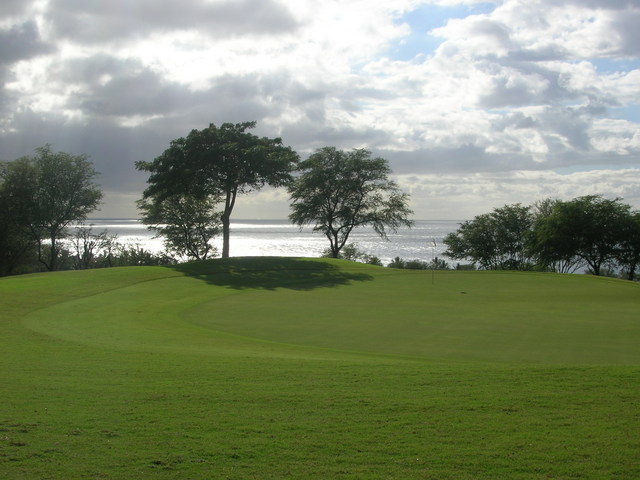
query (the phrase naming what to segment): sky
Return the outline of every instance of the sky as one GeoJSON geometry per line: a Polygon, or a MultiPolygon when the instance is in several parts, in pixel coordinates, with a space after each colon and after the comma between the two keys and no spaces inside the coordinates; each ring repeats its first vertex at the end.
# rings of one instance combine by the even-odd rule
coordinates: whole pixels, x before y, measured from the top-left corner
{"type": "MultiPolygon", "coordinates": [[[[106,196],[97,217],[138,217],[135,205],[145,187],[148,174],[134,170],[134,161],[152,161],[175,139],[213,123],[258,121],[254,134],[280,138],[305,158],[319,147],[366,148],[389,161],[394,180],[410,195],[415,219],[467,219],[513,202],[527,204],[549,197],[567,200],[581,195],[600,194],[640,207],[640,0],[136,0],[2,0],[0,7],[0,160],[9,161],[34,153],[34,149],[50,143],[53,150],[87,155],[101,175],[97,179],[106,196]]],[[[290,210],[287,190],[267,188],[239,199],[234,218],[286,218],[290,210]]]]}

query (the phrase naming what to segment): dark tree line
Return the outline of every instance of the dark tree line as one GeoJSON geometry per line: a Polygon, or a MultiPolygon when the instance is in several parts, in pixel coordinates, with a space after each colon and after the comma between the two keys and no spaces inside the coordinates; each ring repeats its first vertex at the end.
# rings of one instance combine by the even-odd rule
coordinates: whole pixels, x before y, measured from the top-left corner
{"type": "Polygon", "coordinates": [[[104,231],[96,233],[83,224],[89,214],[96,210],[102,198],[102,191],[95,181],[97,173],[86,155],[74,155],[63,152],[54,152],[49,145],[36,149],[34,155],[22,157],[14,161],[0,163],[0,276],[33,272],[135,265],[153,265],[171,263],[172,259],[166,255],[157,255],[139,246],[119,243],[116,237],[110,236],[104,231]]]}
{"type": "MultiPolygon", "coordinates": [[[[388,162],[361,148],[345,152],[332,147],[319,148],[302,163],[295,152],[278,138],[259,137],[248,133],[255,121],[190,131],[189,136],[172,141],[168,149],[151,162],[137,162],[137,168],[149,173],[148,186],[138,204],[143,222],[165,240],[166,253],[156,255],[138,246],[122,245],[105,231],[97,233],[82,225],[71,235],[70,224],[82,224],[100,202],[103,194],[95,181],[97,174],[87,156],[53,152],[49,145],[36,150],[35,155],[0,163],[0,275],[32,271],[129,265],[174,264],[179,259],[205,259],[217,253],[210,242],[221,230],[223,235],[223,257],[229,256],[230,220],[237,197],[266,186],[287,187],[291,201],[290,221],[299,226],[310,225],[329,239],[328,257],[357,259],[379,264],[379,260],[350,248],[347,242],[353,229],[370,225],[382,237],[402,226],[411,226],[409,199],[390,178],[388,162]]],[[[586,268],[596,276],[611,268],[621,269],[629,280],[635,278],[640,258],[640,213],[621,200],[592,195],[565,201],[546,199],[528,207],[520,204],[506,205],[467,221],[444,239],[448,258],[472,262],[477,268],[571,272],[586,268]]],[[[397,259],[390,265],[399,268],[449,268],[445,263],[410,263],[397,259]]]]}
{"type": "Polygon", "coordinates": [[[68,225],[72,222],[84,220],[88,214],[97,208],[102,198],[102,192],[94,182],[97,173],[85,155],[72,155],[63,152],[53,153],[49,145],[36,149],[35,155],[22,157],[14,161],[0,164],[0,218],[2,227],[0,233],[0,266],[3,274],[12,273],[15,268],[36,258],[38,263],[45,269],[51,271],[59,269],[63,251],[61,240],[68,235],[68,225]]]}
{"type": "Polygon", "coordinates": [[[259,137],[250,133],[256,122],[235,123],[225,123],[218,127],[212,124],[202,130],[193,130],[185,137],[173,140],[165,151],[152,161],[138,161],[135,168],[149,173],[148,185],[138,203],[143,222],[164,241],[165,253],[157,256],[137,246],[122,245],[104,232],[95,233],[83,225],[71,232],[69,225],[82,224],[100,202],[103,193],[94,181],[97,174],[86,156],[52,152],[49,145],[36,150],[36,155],[0,164],[0,275],[46,270],[93,268],[118,265],[163,264],[184,260],[204,260],[218,253],[210,241],[221,232],[223,237],[222,258],[230,255],[230,220],[238,196],[269,186],[287,188],[292,202],[290,220],[301,227],[311,224],[329,240],[331,257],[340,257],[353,229],[370,225],[382,238],[402,225],[411,226],[408,198],[389,177],[390,171],[387,161],[363,149],[346,152],[329,147],[319,149],[303,162],[299,162],[299,155],[278,138],[259,137]]]}
{"type": "MultiPolygon", "coordinates": [[[[310,225],[329,239],[328,257],[357,259],[378,264],[380,260],[363,254],[346,243],[353,229],[370,225],[383,238],[401,226],[411,226],[409,199],[390,178],[388,162],[361,148],[345,152],[332,147],[319,148],[302,163],[295,152],[278,138],[259,137],[248,133],[255,121],[190,131],[189,136],[172,141],[168,149],[151,162],[137,162],[137,168],[149,173],[148,186],[138,204],[145,224],[164,239],[166,253],[156,255],[138,246],[122,245],[105,231],[96,233],[82,224],[98,206],[103,195],[95,180],[97,174],[87,156],[53,152],[48,145],[36,150],[35,154],[0,164],[0,275],[46,270],[93,268],[110,266],[170,264],[183,259],[203,260],[217,254],[210,241],[222,231],[223,238],[222,257],[229,256],[230,220],[237,197],[265,186],[287,187],[291,201],[290,221],[299,226],[310,225]],[[68,226],[81,223],[73,233],[68,226]]],[[[481,269],[528,270],[574,272],[585,268],[597,276],[612,268],[620,269],[628,279],[634,279],[640,262],[640,213],[621,200],[592,195],[565,201],[547,199],[528,206],[517,204],[504,206],[465,222],[445,239],[446,257],[470,262],[481,269]]],[[[447,263],[412,263],[397,259],[390,265],[399,268],[448,268],[447,263]]]]}
{"type": "Polygon", "coordinates": [[[566,201],[547,199],[526,207],[520,204],[506,205],[461,224],[457,231],[449,234],[443,241],[448,247],[445,255],[453,259],[467,260],[483,269],[534,270],[570,273],[586,268],[593,275],[601,275],[605,268],[619,268],[629,280],[634,279],[640,259],[640,212],[634,210],[620,199],[606,199],[599,195],[589,195],[566,201]]]}

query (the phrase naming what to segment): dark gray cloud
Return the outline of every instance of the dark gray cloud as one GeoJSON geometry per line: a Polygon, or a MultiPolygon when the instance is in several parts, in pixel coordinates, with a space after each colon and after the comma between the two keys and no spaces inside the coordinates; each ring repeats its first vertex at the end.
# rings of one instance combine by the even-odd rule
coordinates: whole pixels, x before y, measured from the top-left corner
{"type": "Polygon", "coordinates": [[[36,22],[28,21],[4,30],[0,30],[0,65],[7,65],[26,59],[52,51],[53,47],[42,41],[36,22]]]}
{"type": "Polygon", "coordinates": [[[195,100],[186,87],[165,82],[156,74],[148,70],[143,70],[135,73],[114,78],[86,93],[80,93],[72,97],[68,105],[72,108],[78,108],[88,115],[131,117],[137,115],[146,116],[160,114],[168,114],[184,107],[195,100]]]}
{"type": "Polygon", "coordinates": [[[312,115],[307,114],[304,118],[294,124],[290,124],[283,128],[281,135],[287,142],[299,148],[301,154],[306,154],[318,148],[329,146],[334,146],[341,149],[349,150],[353,148],[367,148],[373,151],[392,141],[392,134],[388,131],[383,130],[372,125],[367,128],[358,128],[351,126],[332,126],[324,122],[318,123],[312,115]]]}
{"type": "Polygon", "coordinates": [[[484,36],[492,38],[500,44],[507,46],[511,45],[511,39],[510,37],[511,29],[506,25],[501,22],[495,20],[491,20],[487,18],[480,18],[471,25],[470,33],[475,36],[484,36]]]}
{"type": "MultiPolygon", "coordinates": [[[[528,171],[545,171],[565,169],[582,170],[592,168],[600,168],[604,165],[617,165],[621,159],[615,153],[604,153],[588,147],[580,150],[584,145],[579,145],[584,139],[580,125],[573,131],[567,126],[561,127],[579,148],[568,148],[564,140],[550,131],[542,133],[549,150],[544,162],[537,161],[526,151],[502,153],[489,152],[483,147],[477,144],[471,144],[448,148],[444,147],[425,148],[408,151],[374,150],[374,153],[388,159],[394,175],[459,175],[461,188],[464,184],[466,176],[477,174],[494,174],[498,173],[507,177],[517,172],[528,171]]],[[[640,166],[640,156],[636,155],[634,159],[629,158],[628,165],[640,166]]]]}
{"type": "Polygon", "coordinates": [[[64,85],[74,85],[76,93],[69,98],[68,107],[92,116],[127,116],[165,114],[187,107],[198,100],[185,85],[169,82],[137,60],[119,59],[101,53],[93,57],[71,60],[55,67],[56,75],[64,85]]]}
{"type": "Polygon", "coordinates": [[[562,152],[567,151],[566,140],[575,154],[579,154],[591,151],[590,132],[593,120],[593,116],[583,108],[561,107],[552,107],[547,109],[540,117],[540,124],[544,126],[542,131],[546,138],[547,144],[556,147],[551,151],[562,152]],[[559,141],[557,136],[560,136],[565,141],[559,141]],[[555,145],[554,146],[554,142],[559,142],[555,145]]]}
{"type": "MultiPolygon", "coordinates": [[[[504,115],[492,123],[492,131],[503,132],[508,128],[516,130],[528,130],[536,133],[548,149],[546,162],[528,162],[524,159],[519,159],[518,164],[529,169],[565,167],[572,156],[576,158],[588,155],[601,155],[591,145],[591,133],[593,125],[593,119],[605,111],[602,107],[593,106],[577,107],[547,106],[542,111],[535,114],[526,115],[521,112],[515,112],[504,115]]],[[[586,161],[586,157],[579,161],[586,161]]]]}
{"type": "Polygon", "coordinates": [[[276,117],[293,108],[303,108],[319,121],[324,119],[324,101],[328,92],[307,87],[292,78],[290,72],[255,73],[243,75],[226,74],[211,80],[208,88],[192,89],[181,83],[170,81],[160,73],[144,65],[138,59],[123,59],[104,54],[99,54],[91,57],[70,59],[51,68],[51,77],[56,79],[59,89],[70,89],[74,92],[69,97],[66,107],[72,110],[79,110],[88,116],[101,117],[125,117],[166,115],[173,121],[187,122],[201,127],[220,118],[224,121],[260,120],[266,117],[276,117]]]}
{"type": "Polygon", "coordinates": [[[183,116],[201,108],[206,108],[211,116],[212,105],[221,106],[239,99],[239,103],[246,102],[247,97],[253,98],[256,94],[256,86],[235,77],[229,77],[218,82],[209,90],[193,91],[183,84],[172,82],[135,59],[123,59],[104,54],[99,54],[92,57],[72,59],[52,67],[51,76],[56,78],[61,88],[71,88],[74,93],[69,97],[66,107],[72,110],[79,110],[91,117],[125,117],[166,115],[174,118],[183,116]]]}
{"type": "Polygon", "coordinates": [[[531,115],[526,115],[521,112],[513,112],[504,115],[492,123],[492,128],[494,131],[503,132],[506,128],[523,129],[537,128],[539,124],[538,120],[531,115]]]}
{"type": "Polygon", "coordinates": [[[526,62],[539,62],[563,60],[571,56],[567,49],[559,45],[553,44],[549,45],[546,45],[535,48],[524,47],[514,50],[509,53],[509,57],[515,60],[526,62]]]}
{"type": "Polygon", "coordinates": [[[0,17],[10,17],[18,15],[24,12],[30,4],[30,2],[26,0],[3,0],[0,3],[0,17]]]}
{"type": "Polygon", "coordinates": [[[136,172],[133,165],[134,161],[152,159],[163,151],[164,139],[160,140],[157,132],[147,129],[134,129],[122,127],[111,121],[94,119],[89,122],[78,122],[70,121],[61,115],[51,114],[44,115],[28,111],[16,113],[13,122],[14,131],[6,131],[0,134],[0,160],[10,161],[25,155],[32,155],[35,148],[48,144],[56,151],[63,151],[75,154],[87,154],[99,173],[98,182],[106,189],[128,191],[138,191],[144,182],[144,176],[136,172]]]}
{"type": "MultiPolygon", "coordinates": [[[[459,174],[464,175],[465,172],[502,172],[525,168],[534,168],[536,165],[529,155],[523,154],[502,154],[488,153],[485,148],[477,144],[471,143],[454,147],[447,147],[425,148],[412,151],[395,152],[391,151],[379,151],[380,155],[390,160],[390,164],[394,174],[459,174]]],[[[464,181],[463,175],[460,183],[464,181]]]]}
{"type": "Polygon", "coordinates": [[[7,92],[4,87],[9,77],[9,70],[3,67],[0,67],[0,128],[4,127],[6,123],[8,123],[5,117],[5,113],[10,110],[12,106],[15,102],[14,96],[7,92]]]}
{"type": "Polygon", "coordinates": [[[479,97],[479,107],[492,109],[528,105],[544,105],[560,101],[573,101],[584,95],[584,91],[576,92],[568,88],[566,81],[559,72],[545,67],[537,62],[522,61],[518,53],[504,58],[494,58],[477,62],[477,68],[491,77],[491,86],[479,97]]]}
{"type": "Polygon", "coordinates": [[[630,11],[623,11],[618,13],[613,23],[616,31],[617,31],[621,38],[621,44],[620,53],[624,56],[633,56],[637,57],[640,53],[640,5],[637,4],[638,10],[630,11]]]}
{"type": "Polygon", "coordinates": [[[84,0],[51,0],[49,14],[58,36],[86,43],[123,42],[129,39],[147,36],[151,32],[157,33],[197,29],[210,37],[224,37],[245,35],[260,36],[290,32],[296,29],[297,23],[288,10],[275,0],[227,0],[223,2],[207,2],[203,0],[168,0],[161,2],[154,0],[111,0],[107,2],[88,2],[84,0]]]}

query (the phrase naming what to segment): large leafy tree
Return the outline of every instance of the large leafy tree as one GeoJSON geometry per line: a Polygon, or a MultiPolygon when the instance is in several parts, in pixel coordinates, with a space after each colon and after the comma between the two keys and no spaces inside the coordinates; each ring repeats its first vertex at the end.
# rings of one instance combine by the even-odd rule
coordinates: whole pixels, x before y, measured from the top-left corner
{"type": "Polygon", "coordinates": [[[410,226],[414,223],[408,217],[413,213],[408,206],[409,198],[407,194],[401,192],[396,183],[389,179],[390,169],[386,160],[380,157],[372,158],[371,153],[364,149],[357,149],[347,152],[331,147],[320,148],[299,165],[300,175],[289,187],[291,206],[290,220],[298,226],[313,225],[313,231],[321,232],[329,239],[331,256],[338,258],[352,231],[357,227],[371,226],[382,238],[386,238],[387,229],[394,232],[401,226],[410,226]]]}
{"type": "Polygon", "coordinates": [[[72,222],[81,222],[98,207],[102,197],[101,188],[93,181],[97,174],[86,155],[74,155],[62,152],[54,153],[49,145],[36,149],[35,155],[23,157],[12,162],[7,163],[2,170],[3,182],[2,188],[13,218],[29,231],[30,238],[37,244],[39,261],[49,270],[57,270],[61,248],[60,241],[68,235],[67,226],[72,222]]]}
{"type": "Polygon", "coordinates": [[[589,268],[594,275],[600,275],[601,267],[610,262],[615,262],[620,251],[622,242],[628,234],[628,220],[631,214],[631,207],[617,199],[606,199],[599,195],[590,195],[576,198],[569,201],[556,203],[550,213],[536,222],[534,230],[535,247],[541,259],[547,263],[574,257],[580,258],[589,268]]]}
{"type": "Polygon", "coordinates": [[[532,260],[530,251],[528,247],[528,235],[534,218],[529,207],[518,204],[514,204],[496,208],[493,212],[477,216],[472,220],[462,223],[456,232],[449,233],[443,241],[448,248],[444,255],[454,259],[470,259],[484,269],[505,270],[528,270],[532,268],[532,260]]]}
{"type": "Polygon", "coordinates": [[[548,246],[544,248],[540,248],[537,237],[540,229],[549,215],[553,214],[554,210],[562,201],[558,199],[551,198],[548,198],[535,202],[532,207],[534,218],[531,231],[529,234],[529,244],[535,258],[538,269],[548,271],[563,273],[574,273],[585,266],[585,262],[581,257],[577,256],[574,250],[570,248],[563,248],[562,252],[558,251],[551,255],[548,246]]]}
{"type": "Polygon", "coordinates": [[[147,199],[137,203],[143,213],[142,220],[148,227],[164,239],[165,248],[170,254],[197,260],[204,260],[217,251],[210,241],[220,232],[220,212],[215,211],[217,204],[217,198],[209,196],[200,198],[188,195],[174,195],[163,200],[153,199],[147,199]]]}
{"type": "Polygon", "coordinates": [[[5,165],[0,163],[0,276],[8,275],[15,272],[17,267],[23,264],[29,263],[29,259],[35,256],[37,242],[35,242],[30,233],[30,229],[23,222],[24,218],[17,214],[14,208],[15,202],[5,187],[7,183],[2,180],[3,176],[1,171],[5,165]]]}
{"type": "Polygon", "coordinates": [[[637,268],[640,263],[640,212],[631,212],[627,218],[623,230],[623,236],[620,243],[619,249],[616,255],[616,260],[626,274],[628,280],[634,280],[637,268]]]}
{"type": "Polygon", "coordinates": [[[285,185],[292,179],[291,174],[298,160],[298,156],[291,148],[283,146],[281,138],[257,137],[246,131],[255,127],[256,122],[245,122],[235,124],[225,123],[218,127],[213,124],[202,130],[193,130],[185,137],[174,140],[162,154],[151,162],[137,162],[136,167],[140,170],[149,172],[148,186],[143,195],[143,200],[153,199],[161,202],[172,196],[193,196],[200,199],[212,196],[221,198],[223,203],[221,218],[223,230],[223,244],[222,257],[229,257],[230,219],[238,195],[248,193],[268,185],[276,187],[285,185]]]}

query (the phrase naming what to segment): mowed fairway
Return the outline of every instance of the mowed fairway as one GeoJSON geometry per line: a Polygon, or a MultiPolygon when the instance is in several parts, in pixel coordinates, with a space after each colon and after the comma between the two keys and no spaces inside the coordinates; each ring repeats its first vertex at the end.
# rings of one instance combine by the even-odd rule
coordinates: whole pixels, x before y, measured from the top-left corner
{"type": "Polygon", "coordinates": [[[1,390],[0,405],[0,479],[252,478],[509,479],[638,479],[640,471],[640,284],[588,276],[501,272],[435,272],[396,270],[334,260],[261,257],[211,261],[174,267],[140,267],[33,275],[0,279],[1,390]]]}

